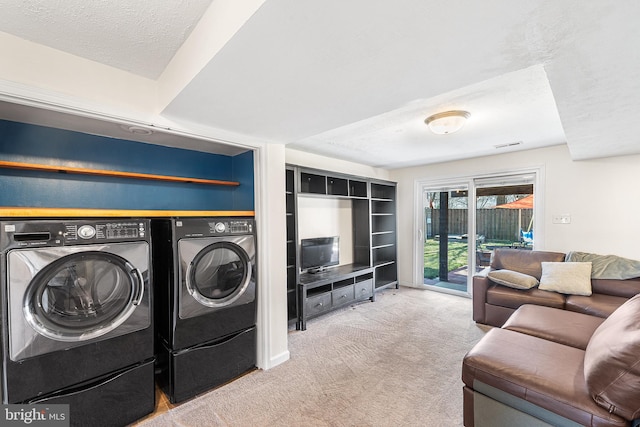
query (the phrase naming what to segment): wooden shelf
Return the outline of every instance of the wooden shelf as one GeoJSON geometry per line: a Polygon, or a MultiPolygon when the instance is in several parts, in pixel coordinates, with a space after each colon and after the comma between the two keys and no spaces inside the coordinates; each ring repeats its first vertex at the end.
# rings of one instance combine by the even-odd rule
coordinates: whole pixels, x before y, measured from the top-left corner
{"type": "Polygon", "coordinates": [[[63,217],[67,218],[78,217],[224,217],[256,216],[254,211],[234,211],[182,210],[136,210],[114,209],[61,208],[23,207],[0,207],[0,217],[63,217]]]}
{"type": "Polygon", "coordinates": [[[18,162],[0,161],[0,168],[6,168],[61,173],[77,174],[98,176],[102,176],[124,178],[154,180],[161,181],[187,183],[192,183],[210,185],[233,186],[238,186],[240,182],[196,178],[149,174],[141,173],[106,170],[82,168],[39,164],[18,162]]]}

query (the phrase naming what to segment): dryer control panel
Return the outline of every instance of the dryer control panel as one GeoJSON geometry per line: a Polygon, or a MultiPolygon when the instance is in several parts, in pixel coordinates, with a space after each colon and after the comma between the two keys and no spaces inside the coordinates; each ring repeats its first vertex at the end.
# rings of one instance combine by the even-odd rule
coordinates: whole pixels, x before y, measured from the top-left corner
{"type": "Polygon", "coordinates": [[[239,218],[235,219],[227,218],[185,218],[175,220],[176,232],[179,238],[184,237],[205,237],[231,235],[254,234],[255,228],[255,221],[252,219],[239,218]]]}
{"type": "MultiPolygon", "coordinates": [[[[232,220],[230,221],[224,221],[216,222],[213,226],[213,232],[216,234],[249,234],[253,232],[252,223],[248,221],[242,220],[232,220]]],[[[210,227],[212,224],[210,222],[210,227]]]]}
{"type": "Polygon", "coordinates": [[[108,219],[102,220],[89,219],[85,220],[63,220],[57,221],[53,220],[11,221],[0,221],[0,234],[2,235],[3,249],[21,247],[54,246],[59,246],[106,242],[121,242],[143,240],[148,240],[149,221],[145,219],[108,219]]]}

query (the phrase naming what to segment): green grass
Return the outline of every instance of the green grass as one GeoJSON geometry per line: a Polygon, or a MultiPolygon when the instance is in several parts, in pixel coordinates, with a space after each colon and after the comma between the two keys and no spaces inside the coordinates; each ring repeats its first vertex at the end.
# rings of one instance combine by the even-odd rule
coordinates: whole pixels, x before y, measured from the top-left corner
{"type": "MultiPolygon", "coordinates": [[[[429,239],[425,242],[424,249],[424,278],[431,279],[439,277],[439,241],[433,239],[429,239]]],[[[467,265],[467,260],[468,244],[465,242],[448,241],[448,262],[449,272],[467,265]]],[[[511,244],[511,241],[489,241],[480,246],[507,246],[511,244]]]]}
{"type": "MultiPolygon", "coordinates": [[[[425,242],[424,249],[424,277],[431,279],[439,277],[439,241],[430,239],[425,242]]],[[[465,242],[450,242],[448,244],[448,262],[449,272],[467,265],[468,244],[465,242]]]]}

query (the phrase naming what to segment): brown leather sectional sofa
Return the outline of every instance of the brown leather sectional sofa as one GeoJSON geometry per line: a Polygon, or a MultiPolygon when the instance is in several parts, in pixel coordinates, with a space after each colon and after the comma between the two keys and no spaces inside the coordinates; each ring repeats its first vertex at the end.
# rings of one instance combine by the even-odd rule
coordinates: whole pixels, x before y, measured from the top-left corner
{"type": "Polygon", "coordinates": [[[526,304],[533,304],[579,312],[600,317],[607,317],[617,308],[630,298],[640,292],[640,278],[622,280],[610,279],[591,279],[593,293],[589,296],[577,295],[569,295],[543,290],[536,287],[529,289],[515,289],[495,283],[487,275],[493,270],[510,270],[532,276],[540,280],[542,273],[541,262],[563,262],[566,254],[557,252],[533,251],[517,249],[496,249],[491,260],[490,267],[477,274],[473,278],[473,320],[479,323],[500,327],[519,306],[526,304]]]}
{"type": "Polygon", "coordinates": [[[474,279],[474,320],[494,326],[464,358],[462,371],[464,404],[464,425],[468,427],[497,426],[640,426],[640,278],[623,280],[591,279],[593,295],[568,295],[537,289],[515,289],[494,283],[487,275],[490,270],[507,269],[541,278],[541,262],[562,262],[564,254],[538,251],[496,250],[490,268],[474,279]]]}

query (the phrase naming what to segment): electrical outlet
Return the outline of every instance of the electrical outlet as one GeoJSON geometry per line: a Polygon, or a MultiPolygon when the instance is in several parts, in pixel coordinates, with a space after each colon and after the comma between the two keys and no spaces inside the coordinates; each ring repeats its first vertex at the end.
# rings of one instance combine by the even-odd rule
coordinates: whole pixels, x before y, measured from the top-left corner
{"type": "Polygon", "coordinates": [[[552,223],[557,224],[570,224],[571,222],[571,218],[570,214],[560,214],[558,215],[553,215],[552,219],[552,223]]]}

